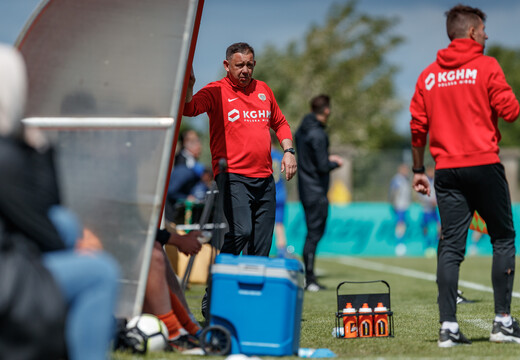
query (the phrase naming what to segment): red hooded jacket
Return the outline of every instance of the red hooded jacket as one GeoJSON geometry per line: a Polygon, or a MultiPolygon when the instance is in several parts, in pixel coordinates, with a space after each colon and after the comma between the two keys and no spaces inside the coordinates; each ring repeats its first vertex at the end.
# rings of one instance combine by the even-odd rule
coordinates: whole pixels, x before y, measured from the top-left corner
{"type": "Polygon", "coordinates": [[[272,174],[271,141],[269,129],[271,128],[275,131],[280,142],[284,139],[292,139],[291,130],[275,99],[273,92],[264,82],[253,79],[245,89],[235,85],[226,77],[218,81],[208,84],[195,94],[190,102],[185,104],[183,116],[195,116],[207,111],[210,122],[210,146],[212,157],[212,165],[215,176],[219,171],[218,164],[220,159],[226,159],[228,167],[228,172],[255,178],[266,178],[272,174]]]}
{"type": "Polygon", "coordinates": [[[422,147],[426,145],[427,134],[430,134],[430,151],[436,163],[436,169],[465,167],[499,163],[499,142],[501,137],[497,124],[498,116],[511,123],[518,117],[520,109],[519,104],[511,88],[507,83],[502,70],[496,59],[483,55],[483,46],[471,39],[454,39],[447,48],[438,51],[437,59],[422,72],[417,81],[415,92],[410,105],[412,142],[413,147],[422,147]]]}

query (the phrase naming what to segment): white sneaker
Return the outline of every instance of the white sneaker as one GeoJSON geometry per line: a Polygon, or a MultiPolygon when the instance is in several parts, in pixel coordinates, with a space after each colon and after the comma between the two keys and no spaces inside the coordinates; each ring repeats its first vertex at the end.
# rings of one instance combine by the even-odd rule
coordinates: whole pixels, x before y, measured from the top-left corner
{"type": "Polygon", "coordinates": [[[511,342],[520,343],[520,328],[516,320],[513,319],[513,323],[509,326],[505,326],[500,322],[495,321],[493,324],[492,332],[491,332],[489,341],[494,342],[511,342]]]}

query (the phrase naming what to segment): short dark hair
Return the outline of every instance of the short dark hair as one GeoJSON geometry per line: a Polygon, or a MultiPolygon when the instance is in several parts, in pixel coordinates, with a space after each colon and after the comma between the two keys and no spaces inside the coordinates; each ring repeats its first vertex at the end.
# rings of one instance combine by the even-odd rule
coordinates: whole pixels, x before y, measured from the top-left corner
{"type": "Polygon", "coordinates": [[[324,94],[319,94],[321,95],[316,96],[312,99],[310,103],[312,112],[317,114],[321,114],[326,108],[330,108],[330,98],[329,96],[324,94]]]}
{"type": "Polygon", "coordinates": [[[244,42],[240,42],[232,44],[227,48],[226,53],[226,58],[229,62],[235,53],[239,53],[246,54],[250,52],[253,54],[253,58],[254,60],[255,53],[253,47],[248,44],[244,42]]]}
{"type": "Polygon", "coordinates": [[[446,17],[447,17],[446,24],[447,33],[450,40],[453,40],[457,38],[465,38],[467,31],[471,26],[475,27],[479,25],[480,21],[485,22],[486,18],[486,14],[478,8],[474,8],[460,4],[455,6],[445,13],[446,17]]]}

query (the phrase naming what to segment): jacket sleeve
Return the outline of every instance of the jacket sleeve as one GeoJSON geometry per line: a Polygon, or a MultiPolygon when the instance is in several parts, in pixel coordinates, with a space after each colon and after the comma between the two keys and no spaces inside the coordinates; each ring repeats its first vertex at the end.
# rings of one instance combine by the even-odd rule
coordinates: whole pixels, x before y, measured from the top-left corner
{"type": "Polygon", "coordinates": [[[511,88],[507,82],[504,73],[495,58],[491,58],[493,62],[492,71],[489,78],[489,93],[490,103],[493,109],[497,112],[498,116],[509,122],[515,121],[519,115],[520,109],[519,103],[514,94],[511,88]]]}
{"type": "Polygon", "coordinates": [[[196,93],[192,98],[190,102],[184,104],[183,115],[193,117],[212,110],[215,100],[215,90],[217,89],[215,86],[207,85],[196,93]]]}
{"type": "Polygon", "coordinates": [[[20,180],[19,173],[10,163],[10,161],[17,161],[16,155],[9,159],[7,154],[3,154],[4,161],[0,160],[0,168],[2,168],[2,176],[0,176],[0,218],[2,218],[7,228],[23,234],[37,245],[42,252],[63,249],[65,245],[61,239],[56,229],[47,215],[48,208],[45,203],[37,196],[39,192],[27,186],[26,182],[20,180]]]}
{"type": "Polygon", "coordinates": [[[275,132],[280,143],[285,139],[293,140],[291,131],[290,126],[278,105],[274,95],[270,87],[269,90],[272,102],[271,105],[271,119],[270,126],[275,132]]]}
{"type": "Polygon", "coordinates": [[[180,201],[184,201],[189,193],[189,191],[191,188],[190,184],[194,183],[198,178],[194,171],[188,168],[184,165],[179,165],[173,169],[171,176],[170,182],[168,188],[167,195],[169,200],[175,202],[180,201]]]}
{"type": "Polygon", "coordinates": [[[420,86],[421,77],[416,84],[415,92],[413,96],[411,101],[410,108],[411,118],[410,125],[412,140],[412,146],[417,147],[425,147],[427,140],[427,136],[429,129],[428,121],[424,99],[422,94],[423,90],[420,86]]]}
{"type": "Polygon", "coordinates": [[[329,161],[329,151],[328,153],[326,134],[321,131],[314,130],[311,136],[311,145],[313,152],[309,155],[314,157],[315,162],[317,171],[321,174],[326,174],[338,167],[337,163],[329,161]]]}

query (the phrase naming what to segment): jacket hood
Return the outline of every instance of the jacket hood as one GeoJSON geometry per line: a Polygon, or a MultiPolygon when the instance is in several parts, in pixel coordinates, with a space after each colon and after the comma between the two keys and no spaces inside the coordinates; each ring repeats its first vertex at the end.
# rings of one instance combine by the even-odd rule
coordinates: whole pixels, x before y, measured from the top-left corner
{"type": "Polygon", "coordinates": [[[444,68],[457,68],[478,57],[483,55],[484,47],[472,39],[464,38],[456,39],[451,42],[447,48],[439,50],[437,54],[437,63],[444,68]]]}
{"type": "Polygon", "coordinates": [[[307,132],[312,129],[315,128],[320,127],[324,128],[325,126],[324,124],[319,121],[316,117],[314,113],[309,113],[303,118],[301,123],[300,128],[302,131],[307,132]]]}
{"type": "Polygon", "coordinates": [[[21,119],[23,118],[27,94],[27,75],[24,61],[20,53],[14,47],[0,43],[0,135],[12,137],[20,133],[21,129],[21,119]]]}

